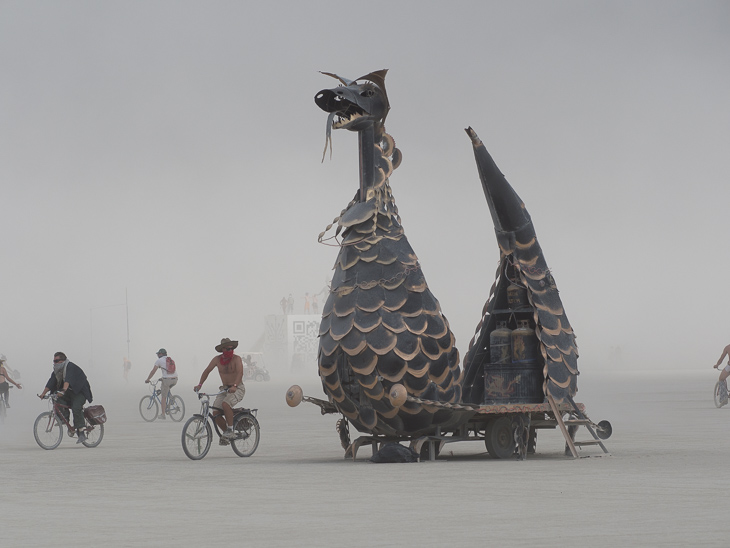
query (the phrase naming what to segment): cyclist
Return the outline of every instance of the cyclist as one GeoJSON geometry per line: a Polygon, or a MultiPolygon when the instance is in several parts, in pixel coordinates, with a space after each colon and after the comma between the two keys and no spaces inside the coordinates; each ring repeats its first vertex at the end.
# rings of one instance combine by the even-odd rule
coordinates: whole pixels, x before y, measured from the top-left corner
{"type": "MultiPolygon", "coordinates": [[[[77,444],[82,443],[87,439],[83,429],[85,425],[85,420],[83,414],[83,405],[87,400],[90,404],[93,400],[90,385],[84,372],[79,366],[69,361],[64,352],[55,352],[53,362],[53,371],[49,380],[39,397],[42,399],[48,392],[56,392],[59,402],[71,408],[73,413],[73,422],[78,436],[77,444]]],[[[67,408],[62,408],[64,415],[68,421],[69,412],[67,408]]],[[[69,435],[73,435],[73,431],[69,431],[69,435]]]]}
{"type": "Polygon", "coordinates": [[[727,345],[723,350],[722,354],[713,368],[718,369],[725,357],[728,356],[728,364],[724,367],[720,373],[719,380],[721,388],[721,398],[722,402],[720,408],[728,403],[728,394],[726,380],[729,375],[730,377],[730,345],[727,345]]]}
{"type": "Polygon", "coordinates": [[[160,368],[161,374],[161,393],[160,397],[161,401],[161,418],[166,419],[167,410],[166,403],[171,388],[177,384],[178,379],[178,375],[176,367],[168,372],[168,357],[166,349],[160,348],[156,354],[158,358],[155,362],[151,371],[144,383],[149,383],[156,370],[160,368]]]}
{"type": "Polygon", "coordinates": [[[720,373],[719,381],[724,381],[730,374],[730,345],[727,345],[723,350],[722,354],[713,368],[718,369],[722,362],[725,357],[728,356],[728,366],[727,364],[720,373]]]}
{"type": "Polygon", "coordinates": [[[234,354],[234,350],[238,345],[238,341],[232,341],[225,337],[214,349],[222,354],[214,357],[202,374],[198,385],[194,387],[195,392],[199,391],[209,374],[217,367],[219,372],[222,384],[220,390],[228,390],[225,394],[219,394],[213,404],[216,423],[222,432],[221,445],[228,445],[228,438],[236,437],[233,428],[233,407],[242,400],[245,394],[245,388],[242,381],[243,371],[243,364],[240,356],[234,354]],[[223,411],[223,416],[219,416],[221,407],[223,411]]]}
{"type": "Polygon", "coordinates": [[[6,360],[4,355],[0,355],[0,394],[4,395],[6,407],[9,408],[9,386],[8,381],[14,384],[17,388],[22,389],[21,385],[13,380],[9,375],[7,370],[5,366],[6,360]]]}

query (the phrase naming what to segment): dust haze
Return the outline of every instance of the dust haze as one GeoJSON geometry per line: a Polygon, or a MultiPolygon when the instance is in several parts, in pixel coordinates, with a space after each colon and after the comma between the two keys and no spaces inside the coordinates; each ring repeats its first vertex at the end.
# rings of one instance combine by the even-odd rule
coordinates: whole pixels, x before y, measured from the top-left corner
{"type": "Polygon", "coordinates": [[[131,362],[138,377],[164,345],[183,364],[203,368],[221,337],[240,339],[242,348],[254,346],[263,333],[263,316],[279,312],[278,301],[291,293],[300,312],[305,292],[319,291],[329,278],[337,249],[317,244],[317,236],[350,200],[358,184],[356,136],[346,132],[333,132],[334,155],[321,163],[326,117],[313,103],[314,93],[333,84],[319,69],[352,77],[388,67],[387,87],[392,108],[386,124],[405,158],[390,180],[409,240],[464,352],[475,329],[498,263],[498,249],[464,126],[473,126],[529,210],[580,345],[582,370],[687,368],[714,361],[727,340],[722,311],[728,302],[717,282],[730,261],[723,253],[729,168],[725,157],[730,140],[728,5],[714,2],[516,3],[457,2],[449,5],[374,2],[366,13],[338,5],[336,18],[326,16],[335,3],[285,4],[158,2],[141,4],[4,2],[0,10],[2,133],[2,260],[0,351],[22,372],[48,371],[51,353],[61,349],[82,366],[119,378],[127,345],[125,306],[128,301],[131,362]],[[664,344],[670,332],[703,344],[664,344]],[[363,40],[349,38],[340,21],[352,21],[363,40]]]}
{"type": "MultiPolygon", "coordinates": [[[[263,334],[265,315],[279,313],[280,298],[292,294],[300,314],[305,292],[319,292],[328,282],[338,248],[317,244],[317,236],[350,201],[358,185],[357,136],[333,131],[333,156],[322,161],[327,116],[314,105],[314,94],[335,82],[317,71],[335,72],[350,79],[388,67],[386,83],[391,106],[386,125],[404,156],[390,181],[406,233],[464,355],[499,265],[498,248],[465,127],[473,126],[529,211],[581,350],[578,399],[592,407],[585,394],[600,396],[600,379],[705,370],[707,402],[715,375],[711,367],[728,341],[724,275],[730,268],[726,222],[730,191],[730,101],[730,3],[709,1],[583,2],[369,2],[367,9],[339,2],[63,2],[7,1],[0,3],[0,259],[0,350],[21,374],[25,389],[10,396],[34,418],[43,406],[32,399],[50,375],[52,354],[60,349],[86,370],[99,403],[129,401],[131,422],[157,349],[165,346],[181,371],[180,387],[194,385],[222,337],[240,340],[239,350],[253,350],[263,334]],[[133,366],[127,383],[122,376],[122,359],[128,354],[133,366]]],[[[286,363],[269,363],[276,386],[294,382],[317,388],[316,364],[294,376],[286,363]]],[[[3,448],[33,442],[27,425],[4,432],[3,448]]],[[[618,412],[604,396],[600,419],[618,412]]],[[[270,391],[271,403],[284,396],[270,391]]]]}

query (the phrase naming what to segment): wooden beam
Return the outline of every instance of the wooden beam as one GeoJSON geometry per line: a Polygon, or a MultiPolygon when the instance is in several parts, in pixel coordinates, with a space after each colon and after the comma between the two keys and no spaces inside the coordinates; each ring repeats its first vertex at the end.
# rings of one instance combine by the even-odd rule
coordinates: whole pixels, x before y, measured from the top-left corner
{"type": "Polygon", "coordinates": [[[579,458],[577,450],[572,438],[569,433],[562,419],[562,415],[561,415],[557,405],[550,393],[548,392],[546,395],[551,408],[558,424],[566,440],[566,442],[574,458],[579,458]]]}

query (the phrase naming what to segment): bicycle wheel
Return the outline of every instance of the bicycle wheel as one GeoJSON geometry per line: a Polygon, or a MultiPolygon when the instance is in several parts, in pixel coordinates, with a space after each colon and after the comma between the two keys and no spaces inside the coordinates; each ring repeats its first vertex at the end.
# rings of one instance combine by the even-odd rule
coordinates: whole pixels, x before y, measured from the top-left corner
{"type": "Polygon", "coordinates": [[[183,450],[188,457],[193,460],[198,460],[205,457],[210,448],[213,436],[210,424],[202,415],[193,415],[186,423],[183,429],[181,438],[183,450]]]}
{"type": "Polygon", "coordinates": [[[63,430],[61,422],[55,418],[52,412],[44,412],[39,415],[35,421],[34,426],[34,436],[36,441],[41,448],[48,450],[55,449],[61,442],[63,435],[63,430]]]}
{"type": "Polygon", "coordinates": [[[174,395],[176,396],[170,396],[167,404],[168,408],[168,413],[171,419],[176,422],[180,422],[184,418],[185,412],[185,406],[184,402],[180,396],[174,395]]]}
{"type": "Polygon", "coordinates": [[[82,442],[84,446],[92,448],[98,446],[101,442],[103,438],[104,434],[104,424],[99,424],[88,430],[85,431],[86,436],[86,440],[82,442]]]}
{"type": "Polygon", "coordinates": [[[236,436],[230,440],[233,451],[240,457],[250,457],[256,450],[259,443],[259,436],[260,430],[258,422],[256,418],[248,414],[240,415],[235,418],[234,429],[236,436]]]}
{"type": "Polygon", "coordinates": [[[154,421],[157,417],[159,410],[159,406],[157,402],[153,396],[146,396],[141,399],[139,406],[139,410],[142,417],[145,421],[150,422],[154,421]]]}
{"type": "Polygon", "coordinates": [[[715,384],[714,393],[714,402],[717,408],[724,406],[728,402],[723,400],[723,394],[724,390],[721,389],[725,387],[723,387],[721,382],[719,381],[715,384]]]}

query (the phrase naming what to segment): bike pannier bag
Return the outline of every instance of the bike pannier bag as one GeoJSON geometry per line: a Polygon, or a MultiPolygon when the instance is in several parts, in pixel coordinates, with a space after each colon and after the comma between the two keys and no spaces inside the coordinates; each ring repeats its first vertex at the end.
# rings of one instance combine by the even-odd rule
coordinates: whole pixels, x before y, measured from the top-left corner
{"type": "Polygon", "coordinates": [[[102,405],[95,405],[93,406],[89,406],[84,409],[84,414],[89,423],[96,425],[106,423],[106,415],[105,410],[102,405]]]}

